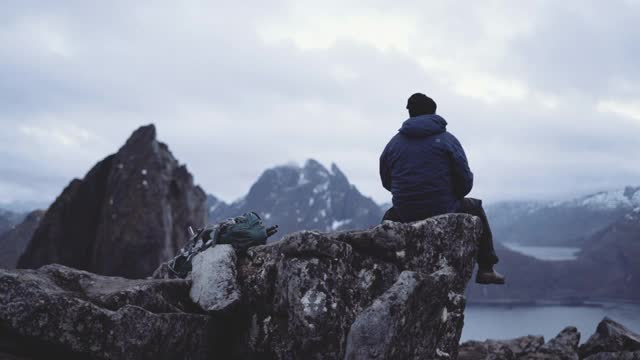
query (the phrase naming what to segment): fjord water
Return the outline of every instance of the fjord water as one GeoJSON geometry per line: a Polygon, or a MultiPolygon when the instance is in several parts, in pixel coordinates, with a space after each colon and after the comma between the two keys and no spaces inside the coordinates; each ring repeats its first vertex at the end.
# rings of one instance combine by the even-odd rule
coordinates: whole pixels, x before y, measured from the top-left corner
{"type": "Polygon", "coordinates": [[[574,260],[579,252],[581,248],[573,247],[542,246],[531,246],[512,243],[502,243],[509,249],[541,260],[574,260]]]}
{"type": "Polygon", "coordinates": [[[576,326],[581,333],[581,342],[586,341],[595,331],[597,325],[605,315],[624,325],[636,333],[640,333],[640,304],[608,303],[602,303],[591,306],[490,306],[469,304],[465,311],[465,321],[461,341],[495,339],[508,339],[528,335],[543,335],[546,341],[553,338],[566,326],[576,326]]]}
{"type": "MultiPolygon", "coordinates": [[[[636,333],[640,333],[640,304],[607,302],[605,303],[592,303],[584,306],[552,305],[545,306],[537,305],[492,305],[468,304],[465,313],[465,321],[461,341],[495,339],[508,339],[528,335],[543,335],[546,341],[553,338],[566,326],[576,326],[581,333],[581,342],[586,341],[595,331],[597,324],[606,316],[624,325],[636,333]]],[[[567,247],[533,246],[527,246],[515,244],[503,244],[512,250],[543,260],[573,260],[580,249],[567,247]]]]}

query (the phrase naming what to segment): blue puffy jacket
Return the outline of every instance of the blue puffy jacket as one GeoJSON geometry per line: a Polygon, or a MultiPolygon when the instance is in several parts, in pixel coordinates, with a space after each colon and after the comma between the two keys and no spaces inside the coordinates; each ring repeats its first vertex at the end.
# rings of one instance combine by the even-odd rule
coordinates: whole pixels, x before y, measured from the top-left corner
{"type": "Polygon", "coordinates": [[[447,123],[440,115],[422,115],[410,118],[403,123],[398,133],[389,141],[380,158],[380,174],[383,186],[392,193],[394,208],[404,221],[413,221],[436,215],[458,211],[459,201],[471,191],[473,184],[473,174],[470,170],[463,148],[457,139],[446,130],[447,123]]]}

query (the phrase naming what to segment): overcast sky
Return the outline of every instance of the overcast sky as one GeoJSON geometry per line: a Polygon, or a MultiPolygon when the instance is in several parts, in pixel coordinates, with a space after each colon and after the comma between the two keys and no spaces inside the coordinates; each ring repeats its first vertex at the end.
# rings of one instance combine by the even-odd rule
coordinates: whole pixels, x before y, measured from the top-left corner
{"type": "Polygon", "coordinates": [[[361,191],[382,203],[391,197],[380,185],[377,166],[380,152],[406,118],[406,99],[412,92],[424,92],[435,99],[440,113],[466,150],[476,181],[472,195],[490,201],[510,199],[555,199],[640,183],[640,2],[636,1],[321,1],[41,1],[3,0],[0,12],[0,202],[52,200],[73,177],[82,177],[96,161],[117,150],[136,127],[155,122],[159,135],[205,190],[229,202],[244,195],[265,168],[313,157],[328,166],[334,161],[361,191]]]}

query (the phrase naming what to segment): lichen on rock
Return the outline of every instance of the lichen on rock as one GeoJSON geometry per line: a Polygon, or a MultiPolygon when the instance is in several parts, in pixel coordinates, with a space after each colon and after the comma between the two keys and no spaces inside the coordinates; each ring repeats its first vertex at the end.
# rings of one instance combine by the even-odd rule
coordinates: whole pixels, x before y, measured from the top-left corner
{"type": "MultiPolygon", "coordinates": [[[[461,214],[449,214],[410,224],[386,222],[369,230],[332,233],[304,232],[294,233],[275,243],[251,248],[244,254],[235,254],[231,248],[217,246],[195,257],[191,280],[171,279],[132,280],[101,276],[56,265],[47,266],[37,270],[0,271],[0,328],[4,334],[42,347],[33,349],[55,349],[60,355],[102,359],[114,358],[193,359],[221,358],[240,359],[363,359],[455,359],[464,319],[464,291],[474,265],[481,225],[477,218],[461,214]]],[[[5,352],[19,354],[24,349],[17,347],[5,352]]]]}
{"type": "Polygon", "coordinates": [[[225,311],[237,304],[240,300],[240,289],[237,281],[236,264],[236,255],[234,250],[231,245],[218,245],[198,254],[193,258],[192,265],[193,269],[191,278],[192,282],[190,293],[191,299],[205,311],[216,312],[225,311]]]}

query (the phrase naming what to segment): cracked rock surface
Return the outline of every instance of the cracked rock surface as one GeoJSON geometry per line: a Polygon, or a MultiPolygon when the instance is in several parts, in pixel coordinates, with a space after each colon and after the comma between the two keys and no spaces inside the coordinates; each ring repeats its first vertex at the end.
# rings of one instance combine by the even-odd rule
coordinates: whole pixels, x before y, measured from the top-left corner
{"type": "Polygon", "coordinates": [[[294,233],[275,243],[252,248],[242,255],[219,245],[197,256],[190,279],[156,279],[138,280],[101,276],[58,265],[49,265],[36,270],[0,270],[0,353],[30,359],[50,358],[54,355],[66,358],[119,359],[455,359],[464,318],[464,290],[471,276],[481,227],[478,219],[469,215],[449,214],[411,224],[385,223],[368,230],[331,233],[305,232],[294,233]]]}

